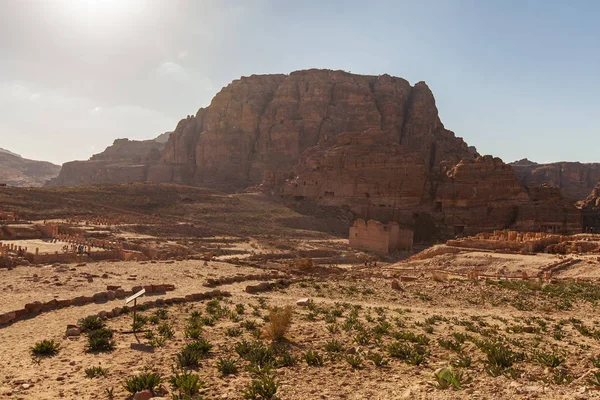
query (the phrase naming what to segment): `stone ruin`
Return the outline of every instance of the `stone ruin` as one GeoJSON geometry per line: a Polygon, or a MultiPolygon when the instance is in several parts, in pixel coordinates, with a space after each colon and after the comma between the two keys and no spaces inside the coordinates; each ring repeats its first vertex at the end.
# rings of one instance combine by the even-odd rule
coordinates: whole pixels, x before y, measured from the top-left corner
{"type": "Polygon", "coordinates": [[[409,230],[401,229],[397,223],[391,222],[386,224],[373,220],[366,221],[358,218],[350,229],[349,236],[349,243],[351,247],[383,254],[387,254],[394,251],[399,250],[411,251],[413,244],[413,231],[409,230]]]}
{"type": "Polygon", "coordinates": [[[536,232],[522,232],[507,230],[496,230],[498,231],[480,233],[476,235],[461,239],[450,240],[446,242],[447,246],[496,251],[531,253],[540,252],[566,254],[573,253],[579,253],[598,252],[600,248],[600,236],[590,235],[577,235],[569,236],[536,232]]]}

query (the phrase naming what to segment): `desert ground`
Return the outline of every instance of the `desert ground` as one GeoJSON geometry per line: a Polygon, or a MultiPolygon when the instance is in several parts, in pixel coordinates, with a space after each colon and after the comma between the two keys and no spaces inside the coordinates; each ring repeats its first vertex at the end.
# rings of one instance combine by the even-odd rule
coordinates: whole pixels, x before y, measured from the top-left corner
{"type": "MultiPolygon", "coordinates": [[[[323,212],[322,217],[309,216],[254,194],[223,195],[206,190],[173,186],[159,190],[148,185],[116,186],[20,190],[8,188],[0,192],[3,206],[33,223],[53,223],[142,250],[153,249],[156,257],[130,261],[81,259],[74,262],[24,263],[0,270],[0,315],[23,309],[36,310],[0,326],[0,399],[125,399],[134,398],[245,399],[579,399],[600,398],[600,318],[596,315],[600,298],[599,255],[593,252],[562,254],[505,252],[444,245],[420,245],[412,252],[381,256],[349,248],[344,216],[323,212]],[[138,299],[134,333],[132,304],[125,305],[125,298],[143,287],[149,291],[138,299]],[[59,347],[49,352],[31,350],[44,339],[59,347]],[[108,335],[104,348],[92,339],[99,330],[108,335]],[[543,273],[555,265],[552,276],[543,273]]],[[[19,240],[18,245],[54,252],[57,244],[46,239],[19,240]]],[[[587,235],[580,240],[599,241],[598,235],[587,235]]]]}

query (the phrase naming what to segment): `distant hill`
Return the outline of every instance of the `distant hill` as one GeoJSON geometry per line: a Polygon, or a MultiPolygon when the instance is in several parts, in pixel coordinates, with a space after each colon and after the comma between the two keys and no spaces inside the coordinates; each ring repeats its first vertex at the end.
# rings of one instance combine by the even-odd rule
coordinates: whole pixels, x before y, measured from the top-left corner
{"type": "Polygon", "coordinates": [[[0,148],[0,182],[12,186],[42,186],[46,181],[55,177],[59,174],[61,167],[52,163],[43,161],[38,161],[26,159],[8,150],[0,148]]]}

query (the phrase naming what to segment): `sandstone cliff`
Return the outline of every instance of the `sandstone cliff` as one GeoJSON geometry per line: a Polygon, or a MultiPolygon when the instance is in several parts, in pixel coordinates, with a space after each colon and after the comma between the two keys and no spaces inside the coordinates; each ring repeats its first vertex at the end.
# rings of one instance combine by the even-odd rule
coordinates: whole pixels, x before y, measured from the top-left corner
{"type": "Polygon", "coordinates": [[[149,166],[159,161],[161,151],[166,143],[164,134],[153,140],[138,141],[125,139],[118,139],[101,153],[93,155],[88,161],[76,161],[65,163],[57,177],[48,182],[48,186],[69,186],[102,183],[117,183],[146,181],[149,166]]]}
{"type": "Polygon", "coordinates": [[[406,80],[387,75],[365,76],[330,70],[304,70],[285,75],[254,75],[234,81],[216,95],[209,106],[180,121],[162,150],[124,151],[125,142],[120,142],[86,162],[65,165],[55,184],[74,184],[133,181],[164,182],[211,187],[226,191],[234,191],[258,185],[293,202],[345,209],[350,218],[362,217],[398,222],[416,229],[416,240],[440,235],[467,234],[489,229],[516,228],[570,232],[580,228],[577,210],[551,188],[536,188],[520,182],[512,168],[491,156],[479,157],[475,149],[446,129],[440,120],[433,93],[423,81],[411,86],[406,80]]]}
{"type": "Polygon", "coordinates": [[[48,180],[57,176],[61,167],[48,162],[29,160],[7,150],[0,149],[0,183],[4,183],[13,186],[42,186],[48,180]]]}
{"type": "Polygon", "coordinates": [[[525,159],[510,164],[514,169],[520,181],[525,185],[541,185],[546,184],[558,188],[564,197],[573,200],[582,200],[586,198],[600,180],[600,163],[561,162],[546,164],[538,164],[525,159]]]}

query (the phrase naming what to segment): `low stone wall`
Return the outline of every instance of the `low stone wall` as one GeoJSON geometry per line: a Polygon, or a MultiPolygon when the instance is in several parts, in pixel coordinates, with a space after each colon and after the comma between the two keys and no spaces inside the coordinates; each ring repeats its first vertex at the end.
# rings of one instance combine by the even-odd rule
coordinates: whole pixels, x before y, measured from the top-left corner
{"type": "MultiPolygon", "coordinates": [[[[232,293],[216,289],[212,291],[202,293],[202,292],[192,294],[181,297],[176,297],[172,298],[151,300],[138,303],[138,307],[142,306],[147,309],[151,308],[196,301],[201,301],[218,297],[230,297],[232,293]]],[[[96,316],[102,319],[106,319],[118,317],[122,314],[129,312],[130,308],[131,307],[126,306],[122,307],[116,307],[109,311],[102,311],[96,314],[89,315],[88,317],[96,316]]]]}
{"type": "Polygon", "coordinates": [[[22,319],[35,317],[41,313],[72,306],[81,306],[92,303],[101,303],[118,299],[123,299],[139,291],[143,288],[146,289],[146,294],[157,294],[175,290],[175,286],[171,284],[161,284],[159,285],[135,286],[130,290],[125,290],[119,287],[108,286],[111,290],[96,293],[91,296],[79,296],[71,299],[59,300],[55,299],[45,302],[36,301],[25,305],[24,308],[0,314],[0,326],[7,325],[22,319]]]}
{"type": "Polygon", "coordinates": [[[255,274],[241,275],[214,279],[210,278],[202,285],[208,287],[213,287],[235,283],[254,280],[258,281],[275,279],[280,278],[287,278],[278,272],[273,272],[271,273],[255,274]]]}

